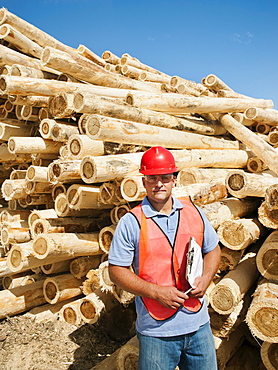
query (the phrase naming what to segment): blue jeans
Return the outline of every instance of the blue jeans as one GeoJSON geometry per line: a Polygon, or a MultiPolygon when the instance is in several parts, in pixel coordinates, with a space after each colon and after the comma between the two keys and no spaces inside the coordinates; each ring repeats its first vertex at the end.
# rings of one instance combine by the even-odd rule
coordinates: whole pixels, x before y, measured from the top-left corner
{"type": "Polygon", "coordinates": [[[139,341],[139,355],[138,370],[174,370],[178,365],[180,370],[217,370],[217,362],[213,336],[211,330],[209,322],[202,326],[195,332],[183,335],[172,337],[150,337],[137,333],[139,341]]]}

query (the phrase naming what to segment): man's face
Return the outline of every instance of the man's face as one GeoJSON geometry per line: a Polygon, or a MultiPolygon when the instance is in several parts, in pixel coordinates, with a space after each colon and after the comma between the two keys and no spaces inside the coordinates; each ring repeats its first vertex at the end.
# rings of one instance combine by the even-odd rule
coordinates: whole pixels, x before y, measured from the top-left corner
{"type": "Polygon", "coordinates": [[[168,200],[172,193],[172,189],[174,188],[176,183],[176,179],[173,174],[169,174],[165,175],[145,175],[142,180],[147,193],[147,195],[150,201],[153,201],[159,203],[164,203],[168,200]]]}

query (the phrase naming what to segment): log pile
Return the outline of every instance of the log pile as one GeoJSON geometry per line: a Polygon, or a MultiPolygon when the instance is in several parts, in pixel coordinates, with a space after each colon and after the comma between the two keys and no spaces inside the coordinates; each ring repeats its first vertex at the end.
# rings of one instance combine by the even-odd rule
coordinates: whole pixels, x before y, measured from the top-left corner
{"type": "MultiPolygon", "coordinates": [[[[277,257],[278,219],[277,191],[278,181],[278,158],[277,145],[278,113],[271,100],[253,98],[235,92],[213,73],[198,83],[176,76],[170,76],[145,64],[128,54],[118,57],[108,50],[99,56],[82,44],[76,49],[65,45],[2,7],[0,11],[0,151],[1,197],[0,229],[1,247],[0,274],[3,288],[0,292],[0,319],[28,311],[33,316],[42,321],[59,318],[77,326],[87,323],[95,323],[105,311],[112,310],[116,304],[128,305],[135,297],[121,290],[110,281],[107,268],[107,255],[117,222],[132,207],[140,202],[145,195],[138,169],[142,153],[153,145],[161,145],[172,151],[178,168],[177,185],[174,192],[177,197],[189,196],[205,213],[218,234],[222,251],[221,265],[218,275],[207,292],[207,297],[220,370],[232,368],[241,362],[243,342],[249,358],[255,344],[260,347],[261,356],[254,365],[274,369],[278,369],[278,261],[277,257]]],[[[130,363],[129,369],[136,368],[137,345],[133,344],[122,349],[121,353],[129,354],[128,347],[136,348],[131,361],[110,361],[106,369],[119,369],[118,363],[130,363]]]]}

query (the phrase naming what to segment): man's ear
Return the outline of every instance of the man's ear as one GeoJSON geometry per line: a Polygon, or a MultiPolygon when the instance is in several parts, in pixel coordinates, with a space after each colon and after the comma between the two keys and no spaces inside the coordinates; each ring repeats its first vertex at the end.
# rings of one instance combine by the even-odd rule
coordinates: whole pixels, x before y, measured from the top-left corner
{"type": "Polygon", "coordinates": [[[176,187],[177,183],[177,178],[178,177],[174,176],[173,181],[173,188],[176,187]]]}
{"type": "Polygon", "coordinates": [[[145,185],[145,179],[146,178],[142,177],[142,181],[144,188],[146,188],[145,185]]]}

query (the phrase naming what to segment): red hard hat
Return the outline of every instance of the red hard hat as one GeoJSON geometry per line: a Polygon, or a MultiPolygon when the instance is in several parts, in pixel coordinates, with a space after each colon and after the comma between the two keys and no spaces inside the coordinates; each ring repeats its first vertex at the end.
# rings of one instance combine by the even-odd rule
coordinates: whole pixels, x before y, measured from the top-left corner
{"type": "Polygon", "coordinates": [[[178,170],[175,163],[174,157],[170,151],[160,146],[156,146],[151,148],[144,153],[141,160],[141,163],[139,172],[145,175],[150,175],[169,174],[174,172],[178,170]]]}

